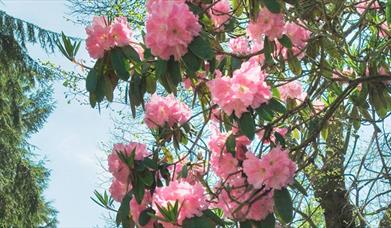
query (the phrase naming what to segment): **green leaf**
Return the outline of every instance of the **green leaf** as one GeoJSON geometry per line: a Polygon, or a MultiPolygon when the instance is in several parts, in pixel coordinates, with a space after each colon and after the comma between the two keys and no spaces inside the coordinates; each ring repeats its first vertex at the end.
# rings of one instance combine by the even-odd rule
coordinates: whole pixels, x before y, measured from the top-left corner
{"type": "Polygon", "coordinates": [[[89,95],[89,101],[92,108],[95,108],[97,102],[96,98],[96,94],[94,92],[90,92],[89,95]]]}
{"type": "Polygon", "coordinates": [[[232,63],[231,61],[232,72],[233,71],[240,68],[242,63],[242,61],[238,58],[232,56],[231,59],[232,63]]]}
{"type": "Polygon", "coordinates": [[[215,228],[215,225],[212,220],[204,215],[203,215],[199,217],[194,217],[186,219],[183,222],[183,228],[215,228]]]}
{"type": "Polygon", "coordinates": [[[239,126],[240,132],[245,135],[251,140],[253,140],[255,135],[255,121],[251,114],[248,112],[245,113],[244,112],[238,122],[239,126]]]}
{"type": "Polygon", "coordinates": [[[123,227],[134,227],[134,223],[129,216],[130,206],[129,208],[130,201],[132,197],[132,192],[130,192],[126,194],[123,199],[117,213],[116,220],[117,226],[121,225],[121,223],[123,227]]]}
{"type": "Polygon", "coordinates": [[[289,49],[292,48],[292,43],[290,39],[287,35],[284,34],[281,38],[278,39],[281,44],[285,47],[289,49]]]}
{"type": "Polygon", "coordinates": [[[260,117],[262,119],[266,121],[272,121],[274,113],[273,112],[269,106],[265,105],[263,106],[262,106],[256,109],[256,111],[260,117]]]}
{"type": "Polygon", "coordinates": [[[386,20],[388,25],[390,26],[391,24],[391,0],[387,0],[386,7],[386,20]]]}
{"type": "Polygon", "coordinates": [[[152,185],[154,181],[154,177],[152,173],[148,170],[144,170],[143,172],[139,174],[139,176],[141,180],[144,184],[144,185],[149,187],[152,186],[152,185]]]}
{"type": "Polygon", "coordinates": [[[145,84],[146,82],[146,91],[151,94],[155,93],[156,91],[156,80],[151,76],[147,76],[145,82],[146,80],[145,84]]]}
{"type": "Polygon", "coordinates": [[[86,81],[86,88],[88,92],[90,92],[95,91],[97,84],[98,78],[96,72],[96,71],[94,68],[90,70],[87,76],[86,81]]]}
{"type": "Polygon", "coordinates": [[[263,49],[264,51],[265,59],[268,64],[273,64],[273,59],[271,54],[272,54],[274,48],[270,41],[269,40],[267,36],[265,36],[264,41],[264,49],[263,49]]]}
{"type": "Polygon", "coordinates": [[[252,228],[252,224],[250,220],[247,220],[240,222],[240,228],[252,228]]]}
{"type": "Polygon", "coordinates": [[[222,219],[211,210],[210,209],[206,209],[208,210],[203,211],[203,214],[207,217],[211,219],[215,224],[222,226],[226,225],[225,224],[224,220],[222,219]]]}
{"type": "Polygon", "coordinates": [[[167,70],[167,61],[165,61],[160,59],[156,61],[154,65],[155,65],[155,69],[156,75],[158,78],[161,77],[161,76],[166,74],[167,70]]]}
{"type": "Polygon", "coordinates": [[[146,209],[141,212],[139,217],[138,220],[140,225],[143,226],[147,225],[149,221],[150,221],[152,217],[151,218],[151,214],[155,214],[155,211],[150,207],[146,209]]]}
{"type": "Polygon", "coordinates": [[[214,58],[214,52],[209,43],[209,42],[198,36],[190,43],[189,48],[191,51],[193,53],[200,58],[206,60],[210,60],[214,58]]]}
{"type": "Polygon", "coordinates": [[[143,182],[140,178],[136,178],[135,182],[136,182],[133,186],[133,194],[138,204],[141,204],[142,201],[144,196],[145,190],[144,192],[145,187],[143,182]]]}
{"type": "Polygon", "coordinates": [[[158,169],[158,165],[155,161],[150,158],[144,158],[143,162],[145,166],[151,169],[155,169],[156,170],[158,169]]]}
{"type": "Polygon", "coordinates": [[[275,219],[274,214],[270,213],[272,214],[270,214],[264,219],[260,221],[252,221],[252,223],[255,227],[256,228],[275,228],[275,219]]]}
{"type": "Polygon", "coordinates": [[[280,145],[285,146],[286,143],[284,138],[280,133],[276,132],[274,132],[274,135],[276,139],[279,143],[280,145]]]}
{"type": "Polygon", "coordinates": [[[105,95],[108,101],[111,102],[113,101],[113,95],[114,89],[112,84],[109,78],[105,76],[104,75],[103,79],[105,95]]]}
{"type": "Polygon", "coordinates": [[[229,135],[225,143],[227,151],[230,152],[235,158],[235,154],[236,150],[235,152],[236,142],[235,137],[232,133],[231,135],[229,135]]]}
{"type": "Polygon", "coordinates": [[[288,50],[288,63],[289,67],[294,74],[297,75],[301,75],[302,73],[302,68],[300,62],[296,56],[294,56],[291,50],[288,50]]]}
{"type": "Polygon", "coordinates": [[[284,188],[280,190],[275,190],[274,192],[275,210],[276,214],[284,224],[287,224],[293,221],[293,205],[291,197],[289,191],[285,188],[284,188]]]}
{"type": "Polygon", "coordinates": [[[286,113],[286,108],[281,102],[274,98],[272,98],[267,105],[268,106],[274,111],[276,111],[282,114],[286,113]]]}
{"type": "Polygon", "coordinates": [[[191,52],[188,51],[182,58],[182,60],[184,63],[187,73],[191,75],[195,74],[199,69],[201,67],[201,63],[200,59],[191,52]]]}
{"type": "Polygon", "coordinates": [[[182,169],[181,170],[181,175],[179,175],[183,178],[187,178],[188,174],[188,170],[187,165],[183,165],[182,169]]]}
{"type": "Polygon", "coordinates": [[[129,46],[122,47],[121,49],[124,55],[130,60],[132,60],[138,63],[139,62],[141,61],[138,53],[137,52],[132,46],[128,45],[129,46]]]}
{"type": "Polygon", "coordinates": [[[281,11],[281,7],[277,0],[263,0],[263,2],[270,12],[275,13],[280,13],[281,11]]]}
{"type": "Polygon", "coordinates": [[[114,48],[110,53],[112,65],[118,77],[123,80],[126,81],[128,80],[130,76],[129,71],[129,64],[127,61],[127,60],[121,50],[122,49],[116,48],[114,48]]]}
{"type": "Polygon", "coordinates": [[[168,60],[167,69],[169,74],[169,78],[166,79],[170,81],[173,83],[174,87],[178,87],[177,86],[182,80],[182,78],[180,70],[180,66],[178,62],[177,62],[172,58],[170,58],[169,62],[168,60]]]}

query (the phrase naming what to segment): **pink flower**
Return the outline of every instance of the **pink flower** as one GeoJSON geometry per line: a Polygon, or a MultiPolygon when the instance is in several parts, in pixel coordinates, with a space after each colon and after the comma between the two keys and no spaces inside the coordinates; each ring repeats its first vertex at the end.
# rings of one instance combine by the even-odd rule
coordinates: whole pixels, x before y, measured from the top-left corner
{"type": "Polygon", "coordinates": [[[244,37],[237,37],[239,38],[231,39],[230,38],[229,44],[231,49],[234,54],[242,55],[246,55],[250,53],[251,52],[248,40],[244,37]]]}
{"type": "Polygon", "coordinates": [[[302,49],[305,47],[310,36],[310,32],[306,29],[299,25],[294,23],[287,23],[285,26],[285,31],[284,33],[289,37],[292,42],[292,44],[296,47],[300,49],[302,49]]]}
{"type": "Polygon", "coordinates": [[[167,123],[169,127],[173,127],[174,124],[183,124],[188,121],[191,115],[191,111],[187,105],[183,103],[178,101],[172,94],[166,97],[162,97],[157,95],[158,94],[153,94],[150,99],[150,101],[146,104],[145,109],[145,115],[144,120],[148,127],[152,129],[162,127],[167,123]]]}
{"type": "Polygon", "coordinates": [[[104,57],[104,52],[116,46],[125,46],[131,43],[132,36],[132,32],[128,23],[126,17],[117,17],[110,25],[106,17],[101,16],[99,17],[94,17],[91,25],[86,28],[87,35],[86,46],[87,50],[92,58],[98,59],[104,57]]]}
{"type": "MultiPolygon", "coordinates": [[[[161,207],[167,207],[169,203],[173,206],[177,200],[178,201],[180,210],[178,215],[177,222],[180,226],[185,219],[197,216],[201,216],[203,211],[207,209],[209,204],[206,200],[205,191],[201,184],[197,183],[193,185],[186,182],[171,181],[169,185],[165,187],[156,188],[156,192],[153,196],[153,209],[157,212],[157,216],[164,217],[160,213],[157,204],[161,207]]],[[[165,227],[176,227],[171,224],[166,222],[162,222],[165,227]]]]}
{"type": "Polygon", "coordinates": [[[315,99],[312,103],[313,108],[316,114],[321,112],[325,107],[325,105],[321,100],[317,99],[316,101],[315,99]]]}
{"type": "Polygon", "coordinates": [[[132,32],[129,24],[127,21],[126,17],[117,17],[110,26],[110,32],[109,34],[114,46],[124,46],[129,45],[132,38],[132,32]]]}
{"type": "Polygon", "coordinates": [[[86,28],[86,32],[88,36],[86,42],[86,47],[91,57],[97,59],[103,57],[104,53],[104,51],[109,49],[111,45],[111,41],[108,34],[110,29],[106,17],[102,16],[98,17],[94,17],[93,20],[92,24],[86,28]]]}
{"type": "Polygon", "coordinates": [[[130,211],[133,221],[140,227],[149,228],[153,228],[154,219],[151,218],[147,225],[143,226],[140,226],[138,223],[141,212],[142,212],[149,207],[152,203],[152,198],[150,192],[146,191],[145,192],[144,197],[141,203],[142,204],[138,204],[135,198],[133,197],[130,202],[129,207],[130,205],[130,211]]]}
{"type": "Polygon", "coordinates": [[[388,37],[389,32],[390,32],[388,24],[385,22],[380,25],[379,34],[380,37],[384,38],[388,37]]]}
{"type": "Polygon", "coordinates": [[[135,151],[135,160],[143,160],[144,158],[145,157],[149,155],[149,153],[146,149],[146,145],[144,144],[136,143],[134,142],[130,142],[130,143],[126,145],[122,144],[115,144],[111,154],[108,157],[108,162],[109,172],[119,181],[123,183],[128,183],[128,177],[130,173],[130,170],[127,164],[126,164],[120,159],[119,154],[121,153],[125,156],[130,156],[133,151],[135,151]]]}
{"type": "Polygon", "coordinates": [[[198,17],[193,14],[189,9],[189,8],[183,0],[177,1],[169,0],[171,1],[161,0],[147,1],[148,14],[146,24],[146,44],[151,50],[152,54],[161,58],[161,59],[168,60],[170,56],[174,56],[175,60],[179,60],[187,51],[187,47],[191,42],[195,36],[198,36],[202,26],[198,23],[198,17]]]}
{"type": "Polygon", "coordinates": [[[307,94],[303,92],[303,89],[301,83],[297,81],[292,81],[279,87],[278,88],[280,95],[281,100],[285,101],[289,98],[290,99],[299,99],[297,100],[302,101],[305,99],[306,95],[307,94]]]}
{"type": "Polygon", "coordinates": [[[118,202],[121,202],[124,196],[126,195],[127,191],[131,189],[131,188],[130,184],[127,188],[126,184],[123,183],[114,178],[112,179],[112,183],[109,189],[109,191],[113,199],[118,202]]]}
{"type": "Polygon", "coordinates": [[[256,21],[252,21],[248,24],[247,31],[248,34],[250,38],[254,40],[258,40],[262,39],[263,34],[264,35],[268,36],[269,40],[273,40],[281,37],[284,31],[284,19],[282,14],[281,13],[277,14],[272,13],[266,8],[262,8],[259,13],[257,18],[256,21]]]}
{"type": "Polygon", "coordinates": [[[261,104],[266,103],[271,99],[271,92],[269,87],[264,80],[265,76],[260,66],[257,62],[254,61],[250,62],[244,62],[240,69],[234,71],[232,78],[220,76],[222,72],[216,71],[216,78],[208,82],[207,84],[210,90],[212,97],[212,101],[220,106],[220,107],[226,114],[231,115],[233,112],[238,118],[243,114],[241,113],[247,112],[247,108],[250,106],[255,109],[259,107],[261,104]]]}
{"type": "Polygon", "coordinates": [[[365,0],[367,1],[360,2],[360,3],[356,5],[356,9],[359,14],[365,13],[364,12],[367,8],[372,9],[380,9],[381,7],[378,3],[377,1],[376,1],[372,3],[371,2],[373,1],[365,0]]]}
{"type": "Polygon", "coordinates": [[[246,187],[244,178],[240,174],[234,176],[229,179],[229,188],[222,188],[221,192],[218,196],[218,202],[214,204],[214,207],[222,209],[224,211],[224,215],[229,218],[241,221],[248,219],[259,221],[264,219],[269,214],[273,212],[274,203],[273,198],[273,191],[266,192],[266,190],[261,191],[254,195],[254,192],[250,190],[246,187]]]}
{"type": "Polygon", "coordinates": [[[224,29],[224,26],[223,26],[230,18],[230,14],[229,14],[231,9],[230,8],[229,2],[226,0],[220,0],[212,6],[209,11],[209,14],[214,25],[217,30],[220,31],[224,29]]]}
{"type": "Polygon", "coordinates": [[[295,174],[296,169],[296,165],[293,161],[289,159],[288,154],[286,150],[283,150],[279,147],[274,148],[267,154],[260,159],[251,153],[247,153],[247,159],[243,163],[243,170],[247,177],[247,182],[255,187],[253,188],[259,189],[264,185],[269,188],[280,189],[284,187],[293,182],[293,178],[295,174]]]}

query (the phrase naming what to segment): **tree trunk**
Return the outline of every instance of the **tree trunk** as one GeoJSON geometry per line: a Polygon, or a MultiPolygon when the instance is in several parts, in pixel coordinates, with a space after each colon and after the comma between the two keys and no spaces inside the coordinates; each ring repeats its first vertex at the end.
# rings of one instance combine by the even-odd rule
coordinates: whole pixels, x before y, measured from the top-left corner
{"type": "MultiPolygon", "coordinates": [[[[326,141],[326,148],[323,148],[323,163],[321,167],[318,167],[314,164],[306,169],[306,173],[310,180],[315,191],[315,195],[324,211],[324,216],[327,228],[347,228],[356,227],[353,214],[352,207],[350,203],[345,185],[344,172],[343,164],[344,164],[345,151],[344,147],[345,143],[342,125],[335,121],[333,125],[329,125],[330,133],[326,141]]],[[[319,148],[318,144],[313,146],[315,146],[319,148]]]]}

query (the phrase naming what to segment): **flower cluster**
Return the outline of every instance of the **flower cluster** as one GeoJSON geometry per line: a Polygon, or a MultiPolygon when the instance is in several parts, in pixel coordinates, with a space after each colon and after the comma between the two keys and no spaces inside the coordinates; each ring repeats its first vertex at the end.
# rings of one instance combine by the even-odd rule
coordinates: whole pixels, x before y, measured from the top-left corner
{"type": "Polygon", "coordinates": [[[227,0],[219,0],[218,2],[213,4],[213,6],[209,9],[209,13],[212,21],[215,27],[219,31],[223,29],[224,27],[223,25],[228,22],[228,21],[230,18],[230,14],[229,14],[231,9],[230,8],[229,1],[227,0]]]}
{"type": "Polygon", "coordinates": [[[281,100],[285,101],[288,99],[296,100],[294,99],[296,99],[303,102],[307,95],[303,90],[301,83],[297,81],[292,81],[290,82],[285,84],[279,87],[278,89],[280,93],[280,96],[281,100]]]}
{"type": "MultiPolygon", "coordinates": [[[[274,203],[273,198],[273,191],[267,190],[263,190],[255,194],[247,188],[245,182],[245,178],[239,175],[236,175],[230,179],[230,190],[224,187],[218,197],[218,202],[214,205],[216,208],[220,208],[224,211],[224,215],[229,218],[241,221],[248,219],[258,221],[263,220],[269,214],[273,212],[274,203]],[[246,204],[242,204],[243,202],[247,202],[246,204]]],[[[217,188],[222,187],[222,186],[217,185],[217,188]]]]}
{"type": "Polygon", "coordinates": [[[254,188],[259,189],[264,185],[269,188],[278,189],[284,187],[293,182],[293,178],[296,170],[296,165],[293,161],[289,159],[288,154],[286,150],[281,149],[281,147],[275,147],[267,154],[260,159],[251,153],[246,153],[247,159],[243,163],[243,170],[247,177],[247,180],[249,184],[253,185],[254,188]]]}
{"type": "Polygon", "coordinates": [[[147,3],[148,14],[146,24],[146,44],[151,50],[152,54],[161,58],[161,59],[168,60],[170,56],[174,56],[175,60],[179,60],[187,52],[187,48],[195,36],[198,36],[201,30],[201,26],[198,22],[198,17],[191,12],[184,0],[169,1],[165,0],[149,0],[147,3]]]}
{"type": "Polygon", "coordinates": [[[265,81],[265,75],[261,68],[261,66],[255,62],[248,61],[243,63],[240,69],[234,71],[232,78],[222,76],[221,72],[216,71],[216,78],[207,83],[211,93],[213,102],[218,105],[223,111],[229,115],[234,113],[238,118],[243,114],[241,113],[247,112],[247,108],[250,106],[255,109],[259,107],[260,105],[268,102],[271,98],[271,92],[270,88],[265,81]]]}
{"type": "Polygon", "coordinates": [[[374,1],[364,0],[366,1],[362,1],[356,5],[356,9],[359,14],[363,14],[367,9],[371,10],[376,9],[381,9],[381,7],[378,2],[379,1],[374,1]]]}
{"type": "Polygon", "coordinates": [[[131,141],[128,145],[122,144],[115,144],[111,154],[108,157],[108,170],[113,176],[112,184],[110,188],[110,192],[113,197],[116,201],[120,202],[126,193],[126,192],[132,188],[128,179],[131,171],[127,164],[120,157],[130,157],[133,152],[135,156],[135,160],[141,160],[145,157],[149,155],[147,150],[145,144],[136,143],[131,141]]]}
{"type": "MultiPolygon", "coordinates": [[[[186,182],[182,182],[172,181],[168,186],[156,188],[156,192],[153,196],[153,207],[157,214],[157,215],[162,217],[158,207],[167,207],[169,204],[173,206],[177,201],[180,209],[177,219],[177,223],[181,225],[184,219],[202,215],[202,211],[208,209],[209,204],[206,200],[206,194],[204,189],[200,183],[196,183],[192,185],[186,182]]],[[[166,227],[177,227],[172,224],[165,222],[161,223],[166,227]]]]}
{"type": "Polygon", "coordinates": [[[119,17],[115,18],[113,22],[109,23],[106,17],[102,16],[94,17],[91,25],[86,28],[86,31],[88,36],[86,42],[87,50],[92,58],[98,59],[104,57],[104,52],[116,46],[125,46],[131,44],[132,36],[132,32],[129,24],[127,21],[126,17],[119,17]]]}
{"type": "Polygon", "coordinates": [[[231,39],[229,42],[230,47],[233,53],[241,55],[245,55],[250,53],[251,51],[248,39],[247,39],[244,37],[237,37],[239,38],[231,39]]]}
{"type": "Polygon", "coordinates": [[[150,101],[146,104],[145,109],[145,115],[144,120],[148,127],[152,129],[158,128],[159,127],[163,127],[166,123],[169,127],[173,127],[176,124],[182,124],[188,121],[191,115],[191,111],[187,105],[177,100],[172,94],[166,97],[162,97],[157,95],[158,94],[153,94],[150,99],[150,101]]]}
{"type": "MultiPolygon", "coordinates": [[[[306,47],[308,40],[310,36],[310,32],[302,26],[295,23],[287,23],[284,28],[284,34],[288,36],[289,37],[291,41],[293,46],[292,49],[293,54],[299,56],[297,57],[302,58],[304,57],[304,53],[302,50],[306,47]]],[[[282,50],[282,54],[285,58],[289,58],[287,56],[287,50],[286,48],[282,48],[281,45],[279,45],[282,50]]]]}
{"type": "Polygon", "coordinates": [[[260,40],[263,36],[264,35],[268,36],[269,40],[273,40],[282,36],[284,31],[284,18],[282,14],[276,14],[271,12],[266,8],[262,8],[260,11],[256,20],[249,23],[247,30],[247,32],[250,38],[254,40],[260,40]]]}

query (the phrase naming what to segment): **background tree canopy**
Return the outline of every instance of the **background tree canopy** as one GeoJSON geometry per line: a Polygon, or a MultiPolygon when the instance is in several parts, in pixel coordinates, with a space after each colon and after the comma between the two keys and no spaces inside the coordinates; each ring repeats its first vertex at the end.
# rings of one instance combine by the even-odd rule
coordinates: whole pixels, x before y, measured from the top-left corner
{"type": "Polygon", "coordinates": [[[55,227],[57,222],[56,217],[57,211],[43,198],[43,192],[47,185],[49,172],[45,167],[43,161],[37,161],[32,151],[32,146],[28,141],[30,135],[36,133],[43,125],[54,106],[51,84],[55,77],[54,73],[30,57],[26,48],[26,42],[37,43],[48,52],[53,52],[58,34],[45,30],[25,21],[14,18],[0,10],[0,144],[0,227],[55,227]]]}

